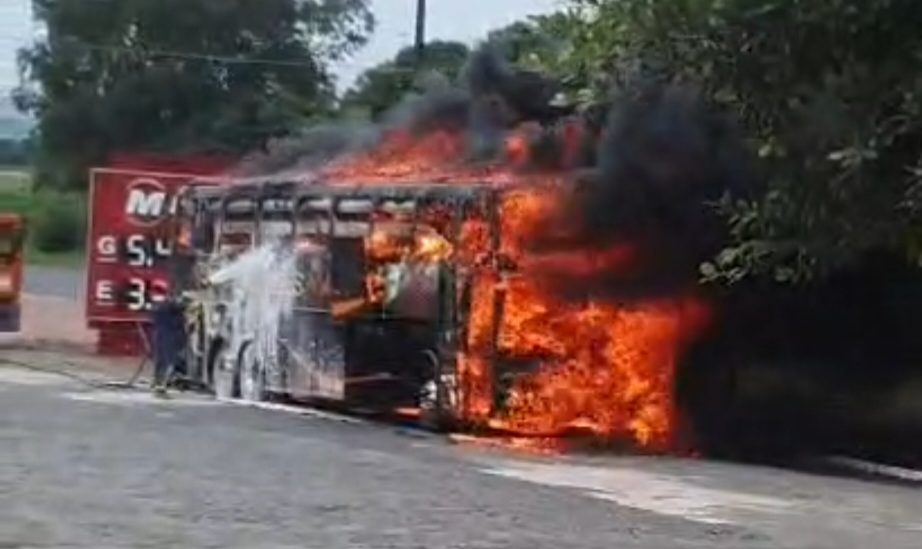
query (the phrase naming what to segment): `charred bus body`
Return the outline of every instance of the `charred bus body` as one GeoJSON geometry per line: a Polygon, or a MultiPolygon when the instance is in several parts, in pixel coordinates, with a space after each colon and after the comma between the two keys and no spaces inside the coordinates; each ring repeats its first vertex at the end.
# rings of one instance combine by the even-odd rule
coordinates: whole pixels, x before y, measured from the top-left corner
{"type": "Polygon", "coordinates": [[[471,285],[478,272],[498,269],[499,228],[497,217],[499,190],[486,185],[439,185],[351,186],[296,183],[248,183],[217,187],[191,186],[180,199],[176,220],[174,287],[191,299],[187,315],[187,363],[190,375],[222,396],[260,400],[277,394],[299,400],[322,400],[375,411],[418,413],[423,423],[433,427],[459,420],[458,405],[465,396],[460,394],[457,364],[466,344],[471,285]],[[268,337],[277,338],[269,361],[257,348],[268,336],[256,325],[244,326],[235,316],[234,289],[213,275],[246,252],[268,248],[296,263],[297,278],[291,311],[268,337]],[[481,220],[494,252],[474,257],[460,253],[461,228],[472,219],[481,220]]]}

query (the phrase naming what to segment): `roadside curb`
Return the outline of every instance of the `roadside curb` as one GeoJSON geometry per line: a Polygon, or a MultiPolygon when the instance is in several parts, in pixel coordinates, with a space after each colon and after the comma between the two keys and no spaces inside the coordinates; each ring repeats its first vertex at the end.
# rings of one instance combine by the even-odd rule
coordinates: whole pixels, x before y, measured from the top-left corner
{"type": "Polygon", "coordinates": [[[856,473],[871,478],[891,481],[918,486],[922,486],[922,470],[878,463],[847,456],[827,456],[823,461],[833,467],[848,472],[856,473]]]}
{"type": "Polygon", "coordinates": [[[55,339],[25,339],[20,336],[14,334],[9,338],[0,336],[0,350],[33,352],[71,353],[84,356],[90,356],[94,355],[94,346],[90,344],[78,343],[72,341],[68,341],[55,339]]]}
{"type": "Polygon", "coordinates": [[[325,411],[300,405],[293,405],[269,402],[256,402],[237,399],[225,398],[215,398],[217,402],[238,406],[276,412],[281,412],[293,415],[307,416],[349,424],[358,425],[365,425],[369,423],[362,419],[325,411]]]}

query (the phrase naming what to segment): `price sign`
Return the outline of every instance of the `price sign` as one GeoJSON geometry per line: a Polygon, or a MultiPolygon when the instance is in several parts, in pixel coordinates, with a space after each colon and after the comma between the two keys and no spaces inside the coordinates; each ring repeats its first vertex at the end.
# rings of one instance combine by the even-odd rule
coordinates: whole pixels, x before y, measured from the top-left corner
{"type": "Polygon", "coordinates": [[[171,254],[170,218],[175,213],[176,199],[183,188],[195,181],[194,175],[152,173],[127,170],[93,170],[91,179],[90,226],[88,237],[88,254],[86,304],[87,318],[90,325],[113,322],[142,322],[148,320],[150,310],[170,294],[168,266],[171,254]]]}

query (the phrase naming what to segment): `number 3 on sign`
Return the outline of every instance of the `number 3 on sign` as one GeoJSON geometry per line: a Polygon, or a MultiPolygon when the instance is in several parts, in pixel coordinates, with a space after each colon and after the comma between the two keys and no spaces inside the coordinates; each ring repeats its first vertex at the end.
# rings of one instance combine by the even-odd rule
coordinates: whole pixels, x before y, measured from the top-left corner
{"type": "Polygon", "coordinates": [[[145,280],[138,278],[131,278],[128,282],[129,288],[127,292],[127,306],[130,311],[142,311],[151,309],[147,297],[147,284],[145,280]]]}

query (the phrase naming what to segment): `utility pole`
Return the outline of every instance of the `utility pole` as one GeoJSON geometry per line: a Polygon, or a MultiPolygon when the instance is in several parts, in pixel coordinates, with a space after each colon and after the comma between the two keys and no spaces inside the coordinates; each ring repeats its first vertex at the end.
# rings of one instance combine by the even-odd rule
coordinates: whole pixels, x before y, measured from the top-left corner
{"type": "Polygon", "coordinates": [[[416,26],[415,41],[415,46],[417,59],[417,63],[421,64],[425,55],[426,33],[426,18],[427,4],[426,0],[417,0],[416,26]]]}

